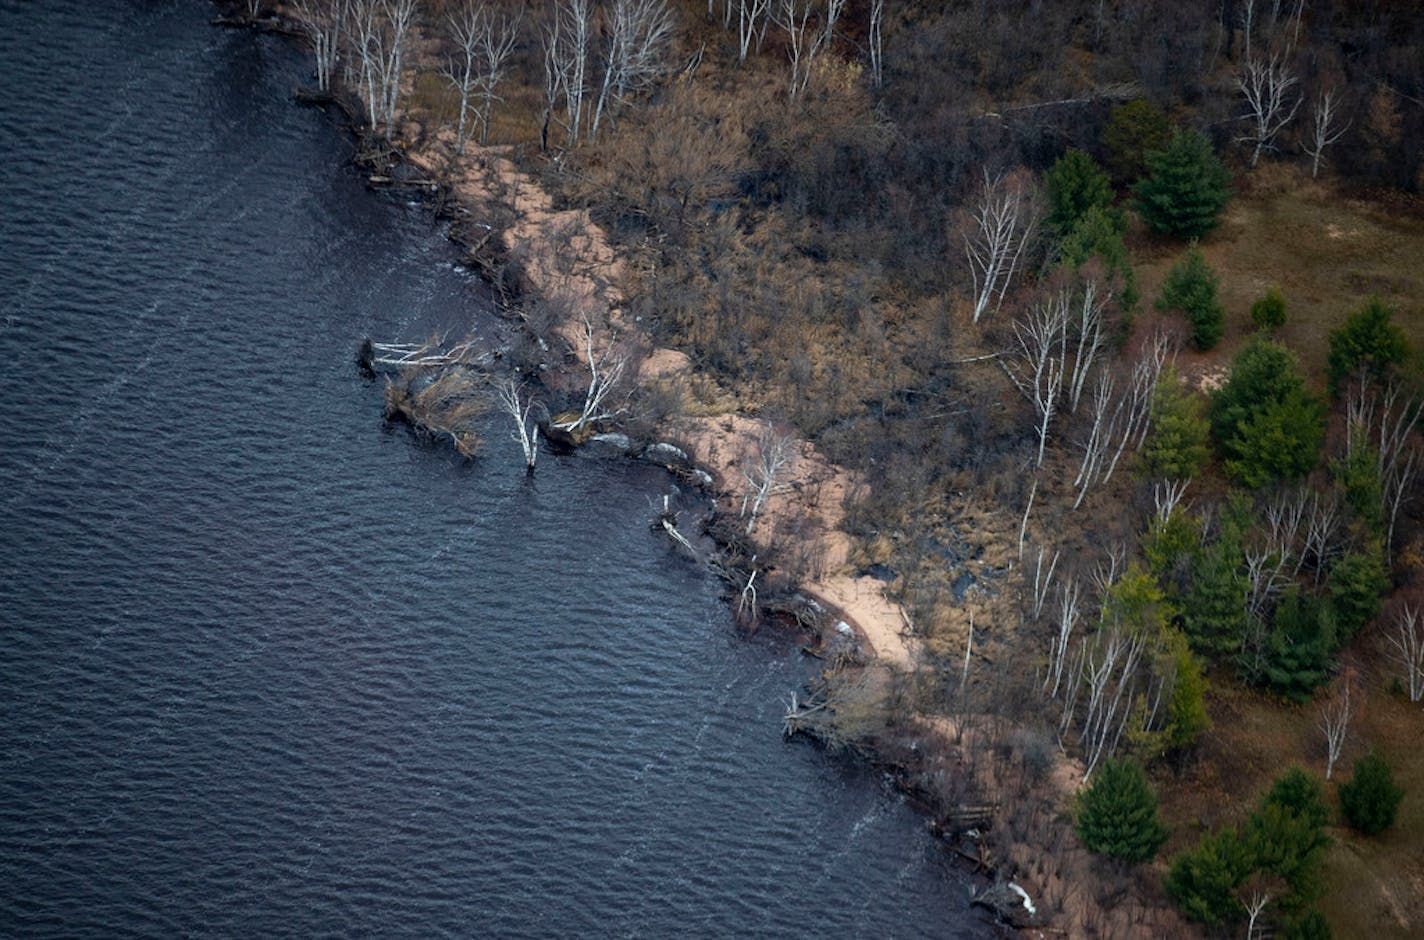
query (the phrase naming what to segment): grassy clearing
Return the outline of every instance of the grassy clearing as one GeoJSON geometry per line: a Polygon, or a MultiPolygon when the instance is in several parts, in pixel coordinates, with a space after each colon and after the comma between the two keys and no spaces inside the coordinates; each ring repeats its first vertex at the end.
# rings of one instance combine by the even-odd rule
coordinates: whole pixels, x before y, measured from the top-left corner
{"type": "MultiPolygon", "coordinates": [[[[1222,369],[1254,331],[1249,306],[1272,285],[1281,287],[1288,305],[1287,322],[1276,336],[1299,354],[1308,379],[1322,389],[1329,332],[1374,294],[1395,308],[1395,320],[1412,340],[1418,362],[1424,349],[1424,215],[1419,206],[1388,207],[1313,181],[1293,167],[1266,166],[1243,183],[1220,228],[1200,245],[1219,277],[1219,295],[1227,311],[1226,333],[1218,348],[1205,354],[1184,350],[1178,359],[1184,374],[1200,377],[1222,369]]],[[[1344,756],[1327,790],[1334,801],[1334,784],[1350,779],[1352,762],[1371,746],[1378,747],[1394,768],[1396,781],[1408,791],[1395,826],[1375,838],[1364,838],[1341,826],[1332,827],[1320,907],[1338,936],[1411,937],[1424,935],[1424,747],[1424,710],[1387,689],[1394,672],[1382,655],[1383,641],[1376,625],[1354,643],[1345,658],[1357,668],[1369,698],[1357,718],[1344,756]]],[[[1159,780],[1164,816],[1174,832],[1159,864],[1195,844],[1204,832],[1240,822],[1284,769],[1297,764],[1324,778],[1324,745],[1318,706],[1286,703],[1242,688],[1233,676],[1214,676],[1209,707],[1214,724],[1194,762],[1176,775],[1166,774],[1159,780]]],[[[1145,310],[1150,311],[1168,269],[1186,250],[1180,243],[1155,239],[1138,230],[1132,241],[1145,310]]]]}
{"type": "MultiPolygon", "coordinates": [[[[1255,330],[1249,314],[1251,304],[1275,284],[1282,289],[1287,303],[1287,321],[1277,337],[1297,352],[1311,380],[1322,384],[1329,332],[1374,294],[1395,308],[1395,321],[1410,335],[1417,350],[1424,345],[1424,210],[1402,211],[1334,190],[1293,167],[1274,165],[1260,169],[1246,181],[1228,209],[1222,225],[1200,245],[1220,279],[1219,295],[1227,312],[1226,334],[1218,348],[1206,354],[1183,353],[1184,370],[1197,373],[1229,361],[1231,355],[1255,330]]],[[[1180,243],[1153,239],[1139,232],[1133,243],[1144,308],[1150,309],[1168,269],[1186,250],[1180,243]]]]}

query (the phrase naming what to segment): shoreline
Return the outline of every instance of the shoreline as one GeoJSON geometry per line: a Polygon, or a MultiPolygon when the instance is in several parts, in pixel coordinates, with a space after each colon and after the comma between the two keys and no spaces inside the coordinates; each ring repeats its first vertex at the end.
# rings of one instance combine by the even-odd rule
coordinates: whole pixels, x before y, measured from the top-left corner
{"type": "MultiPolygon", "coordinates": [[[[635,449],[667,443],[687,454],[687,466],[662,465],[669,471],[700,475],[714,506],[709,531],[724,557],[750,548],[750,566],[732,557],[721,573],[730,585],[729,607],[736,618],[739,577],[772,574],[774,594],[757,598],[760,607],[834,643],[848,629],[856,637],[849,659],[882,684],[930,679],[929,652],[914,635],[910,614],[888,596],[885,583],[850,564],[857,546],[842,529],[845,496],[870,483],[826,459],[809,440],[795,438],[784,474],[746,530],[735,508],[745,495],[736,485],[760,442],[778,432],[773,422],[729,408],[717,414],[665,416],[635,449]],[[754,565],[763,551],[776,550],[801,555],[809,577],[754,565]],[[796,612],[784,605],[804,603],[796,612]]],[[[625,264],[587,209],[556,209],[554,198],[515,162],[511,147],[467,145],[464,157],[456,158],[450,129],[429,132],[404,114],[397,117],[397,148],[370,131],[339,93],[326,102],[306,100],[301,102],[341,108],[357,141],[385,150],[386,168],[364,168],[371,189],[406,183],[392,169],[407,164],[418,180],[438,182],[436,215],[452,220],[446,236],[465,248],[468,262],[482,272],[504,302],[531,297],[565,313],[544,336],[548,374],[566,381],[589,366],[578,323],[593,322],[610,337],[633,338],[644,351],[634,369],[638,385],[690,383],[700,375],[686,353],[659,346],[623,315],[625,301],[616,284],[626,272],[625,264]],[[406,148],[411,137],[425,143],[406,148]]],[[[1023,913],[1019,900],[1047,898],[1050,879],[1042,854],[1049,850],[1087,855],[1061,823],[1052,827],[1053,840],[1009,837],[1002,853],[978,830],[994,827],[1006,810],[1001,801],[983,802],[1000,794],[1039,799],[1033,813],[1062,814],[1082,776],[1069,758],[1057,753],[1048,780],[1012,789],[1007,758],[995,753],[985,729],[1003,722],[992,714],[942,715],[916,712],[901,726],[878,729],[861,755],[891,772],[901,789],[924,810],[928,824],[946,851],[973,865],[968,872],[985,888],[973,902],[994,912],[998,925],[1023,935],[1060,932],[1050,911],[1023,913]]],[[[294,36],[285,4],[277,17],[252,26],[294,36]]],[[[1060,907],[1077,889],[1064,889],[1058,895],[1060,907]]]]}

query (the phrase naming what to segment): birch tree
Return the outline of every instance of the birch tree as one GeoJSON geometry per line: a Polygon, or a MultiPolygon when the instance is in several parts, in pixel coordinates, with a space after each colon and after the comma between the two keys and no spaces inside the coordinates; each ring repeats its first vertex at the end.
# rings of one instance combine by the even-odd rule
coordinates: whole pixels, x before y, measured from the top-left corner
{"type": "Polygon", "coordinates": [[[1001,361],[1009,377],[1033,407],[1036,417],[1035,427],[1038,440],[1036,466],[1042,466],[1050,425],[1060,406],[1060,398],[1063,388],[1067,355],[1067,297],[1062,291],[1035,304],[1013,327],[1016,346],[1012,356],[1001,361]]]}
{"type": "Polygon", "coordinates": [[[737,29],[738,33],[738,62],[744,63],[755,41],[757,50],[760,51],[761,41],[765,34],[767,21],[770,16],[773,0],[739,0],[737,29]]]}
{"type": "Polygon", "coordinates": [[[1395,633],[1390,638],[1391,656],[1404,672],[1405,686],[1411,702],[1417,703],[1424,699],[1424,620],[1418,608],[1405,604],[1399,610],[1395,633]]]}
{"type": "Polygon", "coordinates": [[[778,476],[794,457],[794,442],[791,437],[768,428],[757,440],[755,451],[743,467],[745,483],[740,514],[746,521],[745,534],[750,536],[769,497],[775,490],[778,476]]]}
{"type": "Polygon", "coordinates": [[[1028,177],[1022,173],[992,177],[985,170],[983,185],[968,213],[968,222],[963,238],[972,280],[973,296],[973,322],[977,323],[987,314],[997,311],[1012,283],[1026,247],[1034,234],[1038,217],[1038,206],[1028,177]]]}
{"type": "Polygon", "coordinates": [[[788,95],[793,102],[803,92],[809,83],[813,63],[825,42],[827,35],[826,29],[811,29],[811,21],[817,10],[816,0],[775,0],[774,14],[776,22],[787,34],[788,49],[791,71],[788,95]]]}
{"type": "Polygon", "coordinates": [[[351,0],[351,28],[347,33],[353,53],[360,63],[360,85],[364,90],[367,104],[369,129],[373,131],[384,123],[386,140],[392,138],[399,99],[401,72],[408,34],[416,13],[416,0],[351,0]]]}
{"type": "Polygon", "coordinates": [[[1352,714],[1350,681],[1342,679],[1330,697],[1322,707],[1320,727],[1325,736],[1327,749],[1326,780],[1330,779],[1334,767],[1341,755],[1352,714]]]}
{"type": "Polygon", "coordinates": [[[1248,122],[1248,133],[1237,139],[1254,145],[1250,165],[1255,168],[1263,151],[1276,151],[1275,140],[1280,131],[1294,118],[1302,100],[1291,92],[1298,80],[1290,71],[1283,54],[1274,53],[1267,59],[1249,56],[1237,78],[1237,85],[1246,103],[1247,111],[1244,117],[1248,122]]]}
{"type": "Polygon", "coordinates": [[[565,146],[571,148],[579,142],[583,129],[586,96],[588,92],[587,73],[592,30],[592,0],[557,0],[544,30],[545,107],[542,136],[546,148],[550,119],[561,103],[564,111],[565,146]]]}
{"type": "Polygon", "coordinates": [[[1337,142],[1349,128],[1352,122],[1340,123],[1339,108],[1340,104],[1332,87],[1322,90],[1315,102],[1312,117],[1312,128],[1305,149],[1312,159],[1312,179],[1317,177],[1323,153],[1327,147],[1337,142]]]}
{"type": "Polygon", "coordinates": [[[313,46],[315,61],[318,91],[324,94],[331,93],[333,79],[339,58],[345,20],[349,11],[349,0],[296,0],[293,8],[300,27],[313,46]]]}
{"type": "Polygon", "coordinates": [[[883,25],[886,0],[872,0],[870,11],[869,27],[867,40],[873,85],[878,89],[883,85],[883,25]]]}
{"type": "Polygon", "coordinates": [[[673,17],[664,0],[615,0],[608,35],[603,77],[588,134],[590,141],[597,136],[602,116],[607,112],[612,120],[612,109],[629,94],[649,87],[666,70],[666,51],[673,35],[673,17]]]}
{"type": "Polygon", "coordinates": [[[1074,330],[1076,337],[1076,345],[1071,374],[1068,381],[1068,402],[1070,410],[1076,412],[1082,391],[1088,376],[1105,346],[1104,325],[1104,312],[1111,293],[1100,289],[1095,279],[1087,279],[1075,304],[1074,330]]]}
{"type": "Polygon", "coordinates": [[[458,53],[448,61],[444,75],[460,96],[456,146],[456,153],[463,153],[468,119],[472,109],[479,122],[481,145],[487,144],[491,114],[495,102],[502,100],[496,91],[518,38],[518,18],[504,17],[496,18],[484,3],[468,2],[458,12],[448,16],[450,34],[458,53]],[[479,98],[479,105],[474,105],[474,98],[479,98]]]}
{"type": "Polygon", "coordinates": [[[631,356],[628,350],[618,344],[615,337],[610,337],[600,344],[591,321],[585,316],[582,321],[582,357],[589,372],[589,378],[583,402],[578,412],[571,417],[553,424],[557,429],[577,432],[596,422],[610,420],[625,413],[627,393],[623,380],[628,371],[631,356]]]}
{"type": "Polygon", "coordinates": [[[515,429],[512,433],[513,438],[520,445],[528,473],[534,474],[538,453],[538,425],[533,419],[535,402],[532,396],[527,395],[522,385],[512,376],[496,384],[496,401],[500,409],[514,421],[515,429]]]}

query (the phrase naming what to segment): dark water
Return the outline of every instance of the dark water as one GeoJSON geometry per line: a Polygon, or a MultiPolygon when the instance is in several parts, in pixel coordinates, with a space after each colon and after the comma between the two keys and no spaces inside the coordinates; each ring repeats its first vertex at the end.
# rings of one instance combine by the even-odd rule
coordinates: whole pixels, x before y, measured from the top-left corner
{"type": "Polygon", "coordinates": [[[378,389],[356,377],[352,354],[362,335],[415,339],[437,324],[497,329],[481,285],[459,269],[426,212],[367,194],[347,166],[349,146],[331,118],[289,104],[303,59],[281,40],[208,27],[205,2],[0,2],[0,128],[0,359],[6,367],[0,454],[0,936],[731,936],[971,936],[985,931],[963,908],[965,889],[912,814],[875,776],[778,737],[781,705],[809,668],[785,640],[737,638],[713,582],[648,533],[649,495],[669,489],[665,477],[622,463],[546,458],[531,486],[501,428],[490,428],[487,456],[468,466],[380,425],[378,389]]]}

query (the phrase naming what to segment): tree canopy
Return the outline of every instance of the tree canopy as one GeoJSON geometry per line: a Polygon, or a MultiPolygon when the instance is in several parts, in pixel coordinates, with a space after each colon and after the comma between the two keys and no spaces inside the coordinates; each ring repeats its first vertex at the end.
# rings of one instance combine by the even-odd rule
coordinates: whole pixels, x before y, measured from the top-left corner
{"type": "Polygon", "coordinates": [[[1135,188],[1135,208],[1145,224],[1155,232],[1188,239],[1201,237],[1215,228],[1230,196],[1230,175],[1215,154],[1206,136],[1197,131],[1182,131],[1177,133],[1163,150],[1153,152],[1147,155],[1148,174],[1135,188]]]}

